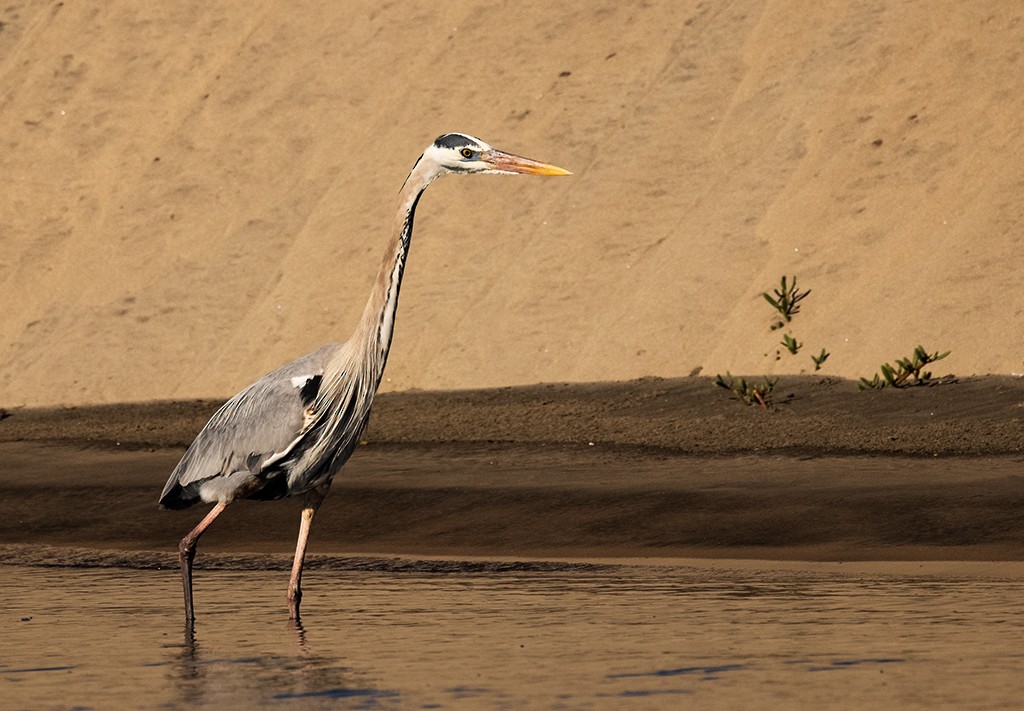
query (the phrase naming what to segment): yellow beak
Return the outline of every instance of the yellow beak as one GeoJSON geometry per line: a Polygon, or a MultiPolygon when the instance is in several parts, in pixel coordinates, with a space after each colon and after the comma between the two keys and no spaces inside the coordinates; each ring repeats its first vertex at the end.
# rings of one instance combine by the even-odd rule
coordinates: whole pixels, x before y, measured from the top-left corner
{"type": "Polygon", "coordinates": [[[494,170],[510,173],[551,176],[560,176],[571,175],[571,172],[559,167],[501,151],[492,149],[483,156],[483,160],[492,166],[494,170]]]}

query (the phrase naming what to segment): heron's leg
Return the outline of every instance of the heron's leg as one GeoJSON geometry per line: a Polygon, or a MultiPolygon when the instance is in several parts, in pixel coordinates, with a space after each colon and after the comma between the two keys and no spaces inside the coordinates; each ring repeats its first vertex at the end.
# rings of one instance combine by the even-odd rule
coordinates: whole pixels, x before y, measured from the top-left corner
{"type": "Polygon", "coordinates": [[[299,608],[302,596],[301,589],[301,577],[307,543],[312,520],[315,513],[326,496],[330,487],[330,481],[328,481],[306,494],[303,509],[301,515],[300,527],[288,590],[288,602],[290,619],[299,621],[299,608]]]}
{"type": "Polygon", "coordinates": [[[179,545],[179,560],[181,567],[184,593],[185,611],[186,622],[191,622],[195,619],[192,590],[192,564],[195,556],[196,548],[199,539],[204,532],[223,511],[227,507],[227,502],[219,502],[215,506],[190,533],[183,538],[179,545]]]}

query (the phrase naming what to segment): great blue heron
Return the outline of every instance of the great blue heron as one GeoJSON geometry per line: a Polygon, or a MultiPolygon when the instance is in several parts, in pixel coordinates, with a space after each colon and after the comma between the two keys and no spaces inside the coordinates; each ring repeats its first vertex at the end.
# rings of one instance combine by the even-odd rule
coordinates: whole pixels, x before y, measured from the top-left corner
{"type": "Polygon", "coordinates": [[[390,348],[399,293],[419,197],[432,180],[448,173],[492,173],[567,176],[570,171],[497,150],[467,134],[451,133],[438,137],[418,159],[399,194],[399,206],[382,264],[359,323],[347,342],[328,344],[269,373],[227,401],[210,419],[174,469],[160,496],[160,505],[177,510],[202,502],[216,505],[179,543],[179,557],[182,573],[186,621],[193,621],[192,564],[199,538],[229,504],[238,499],[272,500],[301,494],[305,496],[287,598],[291,618],[298,620],[301,595],[300,580],[312,518],[328,491],[333,478],[353,453],[368,422],[372,401],[380,382],[390,348]]]}

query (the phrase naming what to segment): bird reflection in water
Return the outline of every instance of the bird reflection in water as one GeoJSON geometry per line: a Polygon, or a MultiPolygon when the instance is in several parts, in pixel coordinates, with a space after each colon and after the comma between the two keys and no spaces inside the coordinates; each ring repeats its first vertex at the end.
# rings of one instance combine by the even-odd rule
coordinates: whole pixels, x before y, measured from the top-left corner
{"type": "Polygon", "coordinates": [[[183,632],[183,641],[169,666],[173,670],[171,682],[178,694],[177,704],[186,708],[194,708],[206,704],[257,707],[273,700],[312,698],[342,698],[355,697],[381,699],[395,696],[394,692],[380,689],[334,657],[319,655],[312,649],[306,627],[298,620],[289,620],[282,636],[290,638],[291,653],[274,653],[250,654],[252,647],[239,645],[228,651],[197,634],[194,623],[186,623],[183,632]]]}

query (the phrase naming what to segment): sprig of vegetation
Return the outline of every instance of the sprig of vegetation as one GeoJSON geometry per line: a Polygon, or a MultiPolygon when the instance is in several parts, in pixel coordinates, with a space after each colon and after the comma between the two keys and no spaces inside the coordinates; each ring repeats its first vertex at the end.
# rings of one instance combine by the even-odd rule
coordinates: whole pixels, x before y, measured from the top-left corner
{"type": "Polygon", "coordinates": [[[775,295],[774,299],[767,291],[762,293],[763,298],[780,314],[782,320],[778,321],[771,326],[771,331],[782,327],[791,321],[793,316],[799,312],[799,302],[811,293],[809,289],[802,292],[798,290],[796,276],[794,275],[791,283],[787,284],[786,276],[781,277],[780,287],[772,290],[775,295]]]}
{"type": "Polygon", "coordinates": [[[925,366],[943,359],[949,355],[951,351],[941,353],[937,352],[929,354],[920,344],[915,349],[912,357],[897,359],[895,367],[887,363],[881,364],[881,377],[876,373],[873,379],[860,378],[860,390],[879,389],[884,388],[887,384],[897,388],[928,383],[931,378],[931,372],[922,370],[925,366]],[[913,377],[913,383],[906,382],[913,377]]]}
{"type": "Polygon", "coordinates": [[[823,347],[819,355],[812,355],[811,358],[815,365],[814,371],[820,370],[822,364],[827,360],[830,355],[823,347]]]}
{"type": "Polygon", "coordinates": [[[788,350],[790,354],[795,355],[804,344],[797,342],[795,338],[793,338],[791,334],[784,334],[781,344],[788,350]]]}
{"type": "Polygon", "coordinates": [[[714,385],[730,391],[739,399],[748,406],[757,404],[767,410],[771,402],[771,394],[777,382],[777,378],[773,379],[765,376],[761,383],[751,383],[740,377],[734,377],[727,371],[726,377],[717,374],[714,385]]]}

